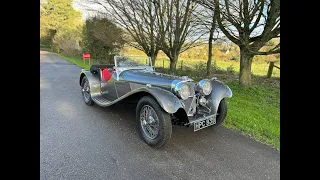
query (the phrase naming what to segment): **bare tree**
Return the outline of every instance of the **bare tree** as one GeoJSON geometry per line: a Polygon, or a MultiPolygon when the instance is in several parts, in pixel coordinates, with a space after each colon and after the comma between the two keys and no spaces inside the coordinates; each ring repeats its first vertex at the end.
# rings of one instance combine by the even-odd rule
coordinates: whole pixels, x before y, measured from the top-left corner
{"type": "Polygon", "coordinates": [[[162,37],[161,46],[161,50],[169,57],[170,61],[170,70],[175,70],[179,54],[195,46],[199,45],[199,40],[205,33],[201,31],[201,29],[197,27],[196,18],[193,13],[197,7],[197,3],[193,0],[154,0],[156,7],[156,12],[159,30],[159,32],[162,32],[165,36],[162,37]]]}
{"type": "Polygon", "coordinates": [[[251,68],[253,57],[256,55],[264,55],[280,53],[280,43],[270,50],[266,52],[260,52],[260,50],[266,43],[274,38],[280,37],[280,0],[200,0],[202,4],[204,4],[208,7],[215,10],[218,15],[217,18],[217,22],[221,30],[227,38],[239,46],[240,50],[240,71],[239,84],[240,86],[249,87],[251,86],[251,68]]]}
{"type": "Polygon", "coordinates": [[[206,75],[209,76],[211,71],[212,59],[212,45],[213,41],[218,39],[219,30],[216,28],[217,23],[216,22],[217,17],[217,13],[214,13],[214,10],[207,7],[206,4],[203,4],[202,1],[195,1],[201,5],[195,12],[195,15],[197,18],[199,28],[201,28],[204,33],[209,34],[208,41],[208,58],[207,62],[206,75]],[[217,34],[215,38],[214,37],[214,32],[217,32],[217,34]]]}
{"type": "Polygon", "coordinates": [[[153,65],[160,49],[170,58],[170,70],[176,69],[176,65],[179,54],[199,44],[199,39],[205,34],[197,27],[197,23],[194,23],[194,18],[193,13],[197,6],[197,3],[192,0],[90,0],[91,4],[97,4],[104,8],[109,17],[114,19],[116,23],[124,28],[130,35],[135,43],[128,43],[132,46],[143,51],[153,59],[153,65]]]}
{"type": "Polygon", "coordinates": [[[104,8],[103,14],[105,13],[127,32],[133,40],[133,42],[128,41],[129,45],[144,52],[151,57],[154,66],[157,55],[159,51],[159,45],[160,39],[162,35],[157,31],[156,16],[156,12],[155,7],[153,2],[149,0],[133,0],[135,1],[127,0],[91,0],[90,2],[93,4],[97,4],[104,8]]]}

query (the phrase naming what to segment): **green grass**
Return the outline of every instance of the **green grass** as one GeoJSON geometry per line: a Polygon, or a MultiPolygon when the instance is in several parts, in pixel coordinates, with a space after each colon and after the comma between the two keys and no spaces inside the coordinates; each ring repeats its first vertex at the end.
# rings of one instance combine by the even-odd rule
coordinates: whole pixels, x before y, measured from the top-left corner
{"type": "Polygon", "coordinates": [[[269,88],[261,86],[254,86],[248,89],[238,87],[238,82],[231,82],[227,85],[232,89],[233,95],[232,99],[227,99],[228,103],[228,114],[224,123],[225,127],[239,130],[245,134],[250,136],[259,141],[272,146],[279,150],[280,150],[280,88],[269,88]]]}
{"type": "MultiPolygon", "coordinates": [[[[223,80],[230,87],[233,93],[233,97],[231,99],[227,99],[228,105],[228,114],[223,125],[228,128],[239,130],[244,134],[249,136],[263,143],[270,145],[280,151],[280,88],[277,86],[272,88],[270,84],[274,84],[275,81],[280,81],[279,78],[268,79],[262,76],[252,76],[253,86],[248,89],[238,87],[238,82],[229,78],[238,76],[225,71],[223,67],[228,67],[228,63],[218,62],[213,76],[220,75],[222,76],[218,79],[223,80]],[[222,79],[222,77],[227,77],[226,79],[222,79]]],[[[173,74],[182,76],[187,75],[196,81],[205,78],[205,65],[199,65],[199,63],[190,64],[190,63],[181,70],[179,64],[177,66],[177,70],[171,73],[173,74]]],[[[56,53],[56,55],[82,68],[89,69],[89,64],[84,64],[82,59],[67,57],[56,53]]],[[[157,68],[158,73],[159,72],[169,73],[168,68],[157,68]]],[[[156,67],[162,67],[161,60],[157,60],[156,67]]]]}

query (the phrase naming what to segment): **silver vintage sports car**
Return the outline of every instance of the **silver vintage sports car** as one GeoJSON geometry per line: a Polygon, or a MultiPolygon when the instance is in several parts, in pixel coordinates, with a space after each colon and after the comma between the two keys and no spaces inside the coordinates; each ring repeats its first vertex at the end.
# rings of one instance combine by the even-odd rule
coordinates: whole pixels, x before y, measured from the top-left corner
{"type": "Polygon", "coordinates": [[[196,82],[186,76],[181,77],[155,72],[154,68],[149,57],[129,56],[114,56],[114,64],[104,65],[92,65],[89,70],[82,69],[79,81],[84,100],[87,105],[91,105],[96,104],[103,107],[109,106],[123,100],[129,100],[137,103],[136,108],[136,118],[142,138],[147,144],[154,148],[158,148],[162,146],[170,140],[172,132],[172,124],[188,126],[193,126],[194,132],[207,127],[221,124],[227,115],[227,103],[225,98],[232,98],[232,92],[228,86],[214,78],[206,79],[196,82]]]}

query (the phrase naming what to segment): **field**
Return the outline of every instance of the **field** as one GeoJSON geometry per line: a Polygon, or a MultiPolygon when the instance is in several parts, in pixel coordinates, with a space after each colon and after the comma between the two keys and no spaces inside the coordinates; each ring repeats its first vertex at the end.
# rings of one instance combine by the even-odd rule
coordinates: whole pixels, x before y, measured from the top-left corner
{"type": "MultiPolygon", "coordinates": [[[[199,52],[204,53],[202,52],[205,47],[201,48],[202,47],[197,47],[183,53],[179,59],[178,58],[177,69],[181,69],[181,64],[183,69],[187,68],[191,69],[195,69],[197,67],[206,67],[206,62],[207,56],[200,56],[193,58],[186,58],[189,56],[194,57],[193,53],[194,54],[198,54],[199,52]]],[[[227,60],[228,55],[225,55],[220,52],[219,51],[218,55],[213,54],[212,64],[216,63],[216,67],[217,67],[221,70],[228,71],[233,73],[238,74],[240,69],[240,62],[228,59],[227,60]]],[[[254,58],[252,66],[252,74],[259,76],[266,76],[269,67],[269,63],[265,60],[271,56],[258,56],[254,58]]],[[[155,65],[157,67],[165,68],[169,68],[170,62],[169,60],[163,52],[160,52],[157,58],[155,65]]],[[[120,54],[124,55],[137,56],[145,56],[144,52],[140,51],[126,45],[120,53],[120,54]]],[[[280,77],[280,70],[274,67],[272,75],[274,77],[280,77]]],[[[280,63],[279,61],[274,64],[280,67],[280,63]]]]}

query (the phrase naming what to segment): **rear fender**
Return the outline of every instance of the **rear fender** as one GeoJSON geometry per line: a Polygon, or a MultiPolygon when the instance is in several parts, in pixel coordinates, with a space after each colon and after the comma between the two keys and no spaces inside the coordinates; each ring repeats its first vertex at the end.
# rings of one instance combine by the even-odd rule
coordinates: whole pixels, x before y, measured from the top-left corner
{"type": "Polygon", "coordinates": [[[83,69],[82,70],[80,74],[80,77],[79,82],[81,87],[81,83],[84,76],[86,76],[89,82],[90,90],[91,97],[94,97],[99,95],[100,96],[101,94],[100,81],[98,76],[93,74],[90,71],[83,69]]]}

